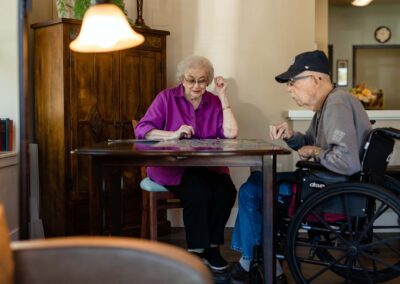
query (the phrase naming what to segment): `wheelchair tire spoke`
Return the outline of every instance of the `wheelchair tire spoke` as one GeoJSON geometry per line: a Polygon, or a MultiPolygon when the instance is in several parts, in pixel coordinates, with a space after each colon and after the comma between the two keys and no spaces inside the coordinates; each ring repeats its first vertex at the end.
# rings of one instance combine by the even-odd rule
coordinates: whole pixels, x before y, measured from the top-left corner
{"type": "Polygon", "coordinates": [[[296,245],[300,247],[304,247],[320,249],[326,249],[336,251],[347,251],[347,247],[337,247],[326,245],[312,244],[308,242],[301,241],[297,241],[296,244],[296,245]]]}
{"type": "Polygon", "coordinates": [[[358,262],[360,265],[362,269],[362,273],[366,276],[366,280],[367,279],[369,283],[373,284],[374,282],[369,273],[368,274],[368,270],[362,260],[358,257],[357,258],[358,262]]]}
{"type": "Polygon", "coordinates": [[[350,241],[353,241],[353,234],[352,223],[350,217],[350,215],[348,209],[348,203],[347,205],[348,198],[344,198],[347,196],[342,194],[341,199],[342,200],[345,213],[347,220],[349,233],[350,237],[350,241]]]}
{"type": "Polygon", "coordinates": [[[371,248],[377,245],[383,244],[384,245],[389,249],[397,254],[399,257],[400,259],[400,250],[398,249],[397,249],[391,245],[390,246],[390,242],[396,241],[400,241],[400,236],[390,238],[386,239],[383,239],[378,235],[374,233],[373,236],[379,240],[365,245],[362,245],[359,247],[363,249],[367,248],[371,248]]]}
{"type": "Polygon", "coordinates": [[[390,206],[383,204],[385,203],[381,203],[381,204],[378,209],[375,213],[374,215],[369,222],[369,223],[361,234],[358,239],[359,242],[361,242],[373,225],[376,220],[385,212],[386,212],[389,207],[390,206]]]}
{"type": "Polygon", "coordinates": [[[322,218],[318,214],[317,215],[313,209],[310,213],[318,219],[318,221],[322,223],[328,230],[330,232],[334,234],[335,234],[336,237],[342,240],[345,244],[349,245],[349,242],[340,235],[339,233],[332,229],[330,225],[322,218]]]}
{"type": "Polygon", "coordinates": [[[381,264],[394,270],[398,272],[400,272],[400,267],[396,265],[386,263],[386,262],[377,257],[371,255],[365,252],[361,251],[361,254],[372,260],[381,264]]]}
{"type": "Polygon", "coordinates": [[[339,262],[344,258],[347,257],[347,254],[344,254],[344,255],[337,259],[333,262],[331,263],[327,266],[322,269],[309,278],[308,277],[309,282],[313,281],[314,280],[321,275],[327,271],[331,269],[331,267],[338,263],[339,262]]]}

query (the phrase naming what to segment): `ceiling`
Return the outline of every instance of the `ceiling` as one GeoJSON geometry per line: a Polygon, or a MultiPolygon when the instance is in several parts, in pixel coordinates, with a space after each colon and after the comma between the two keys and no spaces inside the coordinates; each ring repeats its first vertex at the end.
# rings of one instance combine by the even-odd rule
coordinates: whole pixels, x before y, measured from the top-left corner
{"type": "MultiPolygon", "coordinates": [[[[370,4],[398,4],[400,1],[398,0],[375,0],[370,4]]],[[[351,0],[329,0],[329,4],[338,5],[351,5],[349,4],[353,1],[351,0]]]]}

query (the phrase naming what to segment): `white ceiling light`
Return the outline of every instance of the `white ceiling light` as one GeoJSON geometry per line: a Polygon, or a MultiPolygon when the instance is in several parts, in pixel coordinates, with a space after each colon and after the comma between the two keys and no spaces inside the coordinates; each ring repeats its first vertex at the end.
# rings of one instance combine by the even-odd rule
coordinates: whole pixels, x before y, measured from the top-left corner
{"type": "Polygon", "coordinates": [[[354,6],[358,6],[360,7],[369,5],[373,0],[353,0],[351,4],[354,6]]]}

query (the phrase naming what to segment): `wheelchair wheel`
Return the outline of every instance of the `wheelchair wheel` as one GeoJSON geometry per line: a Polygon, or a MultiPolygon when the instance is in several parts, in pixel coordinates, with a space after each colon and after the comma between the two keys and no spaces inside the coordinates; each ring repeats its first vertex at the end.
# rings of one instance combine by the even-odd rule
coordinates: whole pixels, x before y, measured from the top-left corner
{"type": "Polygon", "coordinates": [[[384,188],[373,185],[361,183],[344,183],[330,186],[311,196],[301,205],[289,226],[287,242],[287,257],[290,270],[297,283],[321,283],[326,275],[339,281],[351,282],[364,283],[375,283],[387,281],[400,276],[400,227],[396,221],[400,214],[400,199],[384,188]],[[390,216],[390,224],[386,226],[383,222],[390,216]],[[339,209],[332,213],[332,203],[339,209]]]}
{"type": "Polygon", "coordinates": [[[384,188],[388,189],[389,190],[397,196],[400,197],[400,181],[390,176],[386,175],[385,174],[384,181],[384,188]]]}

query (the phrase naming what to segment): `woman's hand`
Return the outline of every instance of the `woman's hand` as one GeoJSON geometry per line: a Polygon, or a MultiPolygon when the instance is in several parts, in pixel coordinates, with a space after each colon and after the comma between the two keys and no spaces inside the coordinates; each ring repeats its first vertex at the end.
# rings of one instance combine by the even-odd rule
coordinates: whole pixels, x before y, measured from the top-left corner
{"type": "Polygon", "coordinates": [[[170,138],[174,139],[187,138],[191,138],[194,134],[194,130],[192,126],[188,125],[181,125],[179,129],[174,132],[172,137],[170,138]]]}
{"type": "Polygon", "coordinates": [[[303,146],[302,148],[298,149],[298,153],[300,157],[301,160],[308,160],[312,158],[315,160],[318,158],[321,148],[316,146],[303,146]]]}
{"type": "Polygon", "coordinates": [[[222,101],[222,97],[226,95],[227,83],[223,77],[222,76],[218,76],[214,78],[215,90],[215,95],[217,95],[222,101]]]}

